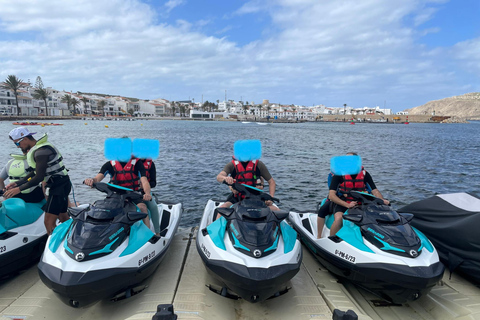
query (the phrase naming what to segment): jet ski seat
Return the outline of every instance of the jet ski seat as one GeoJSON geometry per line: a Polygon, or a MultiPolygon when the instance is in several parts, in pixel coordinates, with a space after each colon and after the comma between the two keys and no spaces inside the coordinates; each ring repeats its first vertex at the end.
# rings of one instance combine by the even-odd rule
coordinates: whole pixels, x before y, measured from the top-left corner
{"type": "Polygon", "coordinates": [[[42,208],[46,201],[44,200],[38,203],[25,203],[22,199],[16,198],[11,198],[4,201],[0,209],[0,231],[3,232],[17,227],[24,226],[30,224],[34,222],[41,216],[43,212],[42,208]]]}

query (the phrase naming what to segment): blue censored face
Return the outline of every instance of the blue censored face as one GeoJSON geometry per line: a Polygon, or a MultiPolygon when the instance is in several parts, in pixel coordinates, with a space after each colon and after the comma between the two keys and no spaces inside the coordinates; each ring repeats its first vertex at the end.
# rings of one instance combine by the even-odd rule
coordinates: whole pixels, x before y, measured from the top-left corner
{"type": "Polygon", "coordinates": [[[330,168],[331,172],[335,175],[350,175],[357,174],[361,171],[362,165],[361,157],[353,155],[346,155],[344,156],[339,156],[331,158],[331,164],[330,168]]]}
{"type": "Polygon", "coordinates": [[[105,140],[104,149],[104,153],[107,160],[114,160],[124,162],[128,162],[132,157],[136,158],[145,159],[154,159],[158,158],[160,149],[160,141],[153,139],[134,139],[133,141],[129,138],[109,138],[105,140]]]}
{"type": "Polygon", "coordinates": [[[239,161],[246,161],[257,160],[261,158],[262,148],[260,140],[239,140],[234,143],[234,157],[239,161]]]}

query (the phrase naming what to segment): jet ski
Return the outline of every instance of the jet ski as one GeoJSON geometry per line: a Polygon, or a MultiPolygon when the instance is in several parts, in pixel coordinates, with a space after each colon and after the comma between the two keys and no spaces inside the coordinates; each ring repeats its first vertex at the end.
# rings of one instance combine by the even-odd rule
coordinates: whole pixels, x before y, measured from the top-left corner
{"type": "Polygon", "coordinates": [[[156,270],[166,253],[177,229],[182,211],[182,205],[178,203],[159,203],[161,236],[154,236],[153,226],[147,227],[141,220],[146,217],[145,213],[139,212],[137,208],[131,201],[143,196],[130,189],[104,183],[94,183],[94,187],[99,191],[106,193],[106,199],[96,201],[92,204],[69,209],[70,219],[56,227],[49,238],[43,255],[38,267],[41,280],[66,304],[73,307],[84,307],[103,299],[111,298],[117,295],[127,297],[138,292],[132,292],[132,288],[136,287],[156,270]]]}
{"type": "Polygon", "coordinates": [[[415,300],[427,294],[434,285],[443,278],[444,266],[440,261],[436,249],[424,234],[410,225],[413,215],[409,214],[399,214],[389,206],[383,205],[383,200],[367,193],[351,191],[351,196],[360,201],[361,205],[347,210],[343,217],[343,226],[335,236],[330,236],[330,228],[333,222],[333,215],[327,216],[321,239],[317,239],[317,215],[315,211],[300,211],[292,209],[289,214],[289,221],[300,235],[302,242],[329,271],[340,277],[344,278],[394,304],[402,304],[406,302],[415,300]]]}
{"type": "Polygon", "coordinates": [[[450,272],[459,272],[477,284],[480,284],[480,253],[478,249],[480,246],[480,239],[478,235],[478,226],[480,223],[480,197],[467,193],[453,193],[451,194],[439,194],[423,200],[417,201],[399,209],[399,212],[409,213],[414,215],[412,225],[422,231],[432,242],[437,249],[441,260],[448,268],[450,272]]]}
{"type": "Polygon", "coordinates": [[[0,203],[0,279],[22,269],[27,266],[38,261],[44,249],[47,239],[47,235],[44,223],[44,213],[42,208],[46,200],[38,203],[27,203],[23,200],[18,198],[9,198],[0,203]]]}
{"type": "Polygon", "coordinates": [[[232,187],[245,196],[243,200],[229,208],[218,208],[224,202],[216,200],[209,200],[206,206],[202,217],[196,242],[197,249],[209,273],[226,285],[219,293],[232,298],[242,298],[247,301],[254,303],[263,301],[273,296],[277,296],[288,291],[286,287],[287,282],[295,276],[299,270],[302,259],[302,249],[296,233],[284,220],[289,213],[285,211],[272,211],[265,204],[266,200],[279,201],[261,190],[238,183],[233,183],[232,187]],[[220,217],[216,219],[218,212],[220,217]]]}

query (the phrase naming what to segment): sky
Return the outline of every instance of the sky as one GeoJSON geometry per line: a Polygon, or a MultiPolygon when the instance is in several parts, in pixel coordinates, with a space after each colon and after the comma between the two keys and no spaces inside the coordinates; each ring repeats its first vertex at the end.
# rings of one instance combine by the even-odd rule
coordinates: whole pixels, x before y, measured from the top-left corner
{"type": "Polygon", "coordinates": [[[12,74],[32,84],[39,75],[45,86],[61,90],[99,93],[146,99],[162,98],[173,101],[192,99],[197,102],[229,99],[260,103],[265,99],[275,103],[311,106],[321,104],[331,107],[384,107],[399,111],[422,105],[430,101],[480,90],[480,0],[187,0],[0,0],[0,81],[12,74]]]}

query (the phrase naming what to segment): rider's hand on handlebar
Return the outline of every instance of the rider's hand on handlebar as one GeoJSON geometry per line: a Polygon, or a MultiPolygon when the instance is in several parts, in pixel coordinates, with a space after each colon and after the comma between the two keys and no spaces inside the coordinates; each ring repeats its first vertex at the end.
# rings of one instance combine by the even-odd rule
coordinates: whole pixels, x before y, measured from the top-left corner
{"type": "Polygon", "coordinates": [[[92,187],[93,185],[93,180],[92,178],[88,178],[84,180],[84,184],[86,184],[88,186],[92,187]]]}
{"type": "Polygon", "coordinates": [[[233,184],[236,181],[230,176],[228,176],[224,178],[223,182],[229,185],[233,184]]]}
{"type": "Polygon", "coordinates": [[[358,205],[357,201],[354,201],[347,203],[347,208],[352,208],[358,205]]]}
{"type": "Polygon", "coordinates": [[[151,201],[152,200],[152,196],[149,194],[144,194],[143,196],[143,200],[147,201],[151,201]]]}
{"type": "Polygon", "coordinates": [[[273,205],[273,201],[269,200],[265,201],[265,204],[268,206],[272,206],[273,205]]]}
{"type": "Polygon", "coordinates": [[[389,205],[390,203],[390,201],[385,199],[382,199],[385,205],[389,205]]]}

